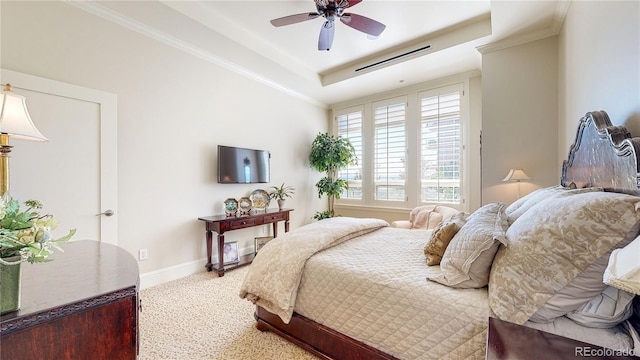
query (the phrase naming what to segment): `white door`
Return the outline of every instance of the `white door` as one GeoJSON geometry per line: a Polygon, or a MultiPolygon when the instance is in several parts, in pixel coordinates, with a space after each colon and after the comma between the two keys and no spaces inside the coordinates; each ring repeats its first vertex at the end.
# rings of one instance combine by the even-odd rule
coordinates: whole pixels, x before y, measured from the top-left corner
{"type": "Polygon", "coordinates": [[[25,96],[28,109],[34,124],[49,141],[38,142],[10,139],[10,143],[13,147],[9,162],[9,193],[22,202],[29,199],[39,199],[44,205],[44,212],[53,214],[59,223],[54,233],[55,238],[61,236],[73,228],[78,230],[73,240],[88,239],[117,244],[117,108],[116,96],[112,94],[2,69],[1,84],[11,83],[15,93],[25,96]],[[112,216],[104,215],[109,210],[113,212],[112,216]]]}

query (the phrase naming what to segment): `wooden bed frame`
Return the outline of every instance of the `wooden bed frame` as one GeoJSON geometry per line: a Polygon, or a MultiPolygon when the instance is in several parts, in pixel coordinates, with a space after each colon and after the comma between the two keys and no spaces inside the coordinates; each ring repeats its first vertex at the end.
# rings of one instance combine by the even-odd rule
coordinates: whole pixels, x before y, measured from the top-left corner
{"type": "Polygon", "coordinates": [[[599,186],[607,188],[635,191],[640,187],[640,165],[638,155],[640,151],[640,137],[633,138],[624,126],[613,126],[607,113],[603,111],[594,111],[586,114],[580,121],[576,134],[576,138],[569,151],[568,159],[563,162],[562,171],[561,185],[568,186],[574,185],[579,188],[599,186]]]}
{"type": "MultiPolygon", "coordinates": [[[[603,186],[609,191],[622,192],[640,196],[639,185],[640,162],[637,155],[640,149],[640,138],[632,138],[629,132],[623,126],[613,126],[606,112],[601,110],[588,113],[580,119],[575,142],[570,149],[568,157],[563,164],[561,182],[562,186],[581,187],[603,186]]],[[[396,358],[381,351],[298,314],[294,312],[293,316],[289,324],[285,324],[279,317],[258,306],[255,313],[257,330],[273,332],[305,349],[323,359],[331,359],[350,360],[354,359],[381,360],[391,360],[396,358]]],[[[640,332],[640,314],[634,314],[632,321],[634,327],[640,332]]],[[[640,308],[640,295],[635,298],[636,308],[640,308]]]]}

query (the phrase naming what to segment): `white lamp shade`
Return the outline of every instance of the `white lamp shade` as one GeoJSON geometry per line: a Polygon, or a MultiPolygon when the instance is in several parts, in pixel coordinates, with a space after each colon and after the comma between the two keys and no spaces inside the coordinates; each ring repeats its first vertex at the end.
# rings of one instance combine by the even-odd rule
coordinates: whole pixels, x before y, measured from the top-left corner
{"type": "Polygon", "coordinates": [[[10,90],[10,86],[7,86],[0,96],[0,133],[8,134],[12,138],[35,141],[49,141],[46,137],[41,134],[34,124],[27,109],[25,97],[14,93],[10,90]]]}
{"type": "Polygon", "coordinates": [[[527,180],[531,180],[531,178],[521,169],[510,169],[509,173],[507,175],[502,181],[516,181],[527,180]]]}

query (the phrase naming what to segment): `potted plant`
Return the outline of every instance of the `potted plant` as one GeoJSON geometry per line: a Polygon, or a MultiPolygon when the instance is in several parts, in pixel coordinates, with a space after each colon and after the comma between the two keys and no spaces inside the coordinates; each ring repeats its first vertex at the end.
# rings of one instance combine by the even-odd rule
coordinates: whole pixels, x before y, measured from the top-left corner
{"type": "Polygon", "coordinates": [[[285,199],[288,198],[292,198],[292,196],[295,192],[295,188],[291,186],[286,186],[283,182],[282,185],[278,187],[276,186],[272,186],[268,196],[272,199],[276,199],[280,210],[284,207],[285,199]]]}
{"type": "Polygon", "coordinates": [[[347,181],[338,177],[338,171],[350,165],[357,164],[357,157],[354,148],[348,139],[326,133],[319,133],[314,140],[311,147],[311,152],[309,156],[310,166],[315,169],[321,172],[326,172],[326,176],[321,179],[317,184],[319,199],[323,194],[327,194],[328,200],[328,210],[316,213],[313,218],[319,220],[326,218],[333,217],[335,214],[334,205],[335,199],[339,199],[342,191],[348,189],[348,185],[347,181]]]}
{"type": "Polygon", "coordinates": [[[40,215],[39,211],[43,204],[36,200],[29,200],[24,203],[28,208],[21,212],[19,202],[5,193],[0,200],[0,291],[2,295],[0,306],[0,313],[17,310],[20,305],[20,285],[21,263],[26,262],[35,263],[51,261],[48,257],[56,250],[62,251],[59,245],[67,241],[75,234],[76,230],[72,230],[65,236],[58,239],[52,239],[51,232],[58,225],[51,214],[40,215]]]}

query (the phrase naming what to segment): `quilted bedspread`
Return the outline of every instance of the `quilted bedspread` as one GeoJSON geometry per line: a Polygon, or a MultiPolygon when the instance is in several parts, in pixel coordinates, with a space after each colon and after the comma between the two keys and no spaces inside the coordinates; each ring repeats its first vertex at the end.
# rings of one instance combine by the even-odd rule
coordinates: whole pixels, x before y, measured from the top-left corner
{"type": "Polygon", "coordinates": [[[378,219],[337,217],[312,223],[289,232],[269,242],[262,248],[253,261],[241,287],[240,297],[245,298],[279,316],[285,323],[289,322],[293,313],[302,272],[306,262],[312,255],[350,239],[389,225],[386,221],[378,219]]]}
{"type": "Polygon", "coordinates": [[[295,311],[300,314],[401,359],[484,359],[487,325],[489,314],[487,289],[456,289],[426,280],[426,260],[422,250],[432,230],[411,230],[385,227],[317,253],[307,261],[298,289],[295,311]]]}

